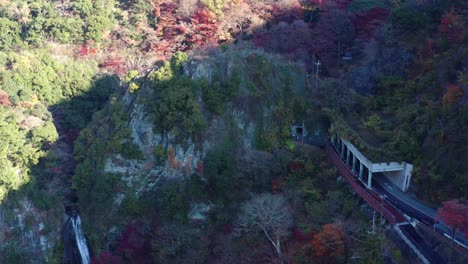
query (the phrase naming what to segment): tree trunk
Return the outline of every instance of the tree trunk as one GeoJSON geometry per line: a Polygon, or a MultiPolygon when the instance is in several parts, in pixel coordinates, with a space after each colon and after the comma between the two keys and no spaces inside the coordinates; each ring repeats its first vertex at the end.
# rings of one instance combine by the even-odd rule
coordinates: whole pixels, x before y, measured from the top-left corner
{"type": "Polygon", "coordinates": [[[280,245],[280,240],[278,235],[276,239],[276,244],[275,242],[270,236],[267,231],[263,228],[262,229],[264,232],[269,241],[271,242],[277,253],[279,258],[282,258],[282,255],[280,245]]]}
{"type": "Polygon", "coordinates": [[[341,64],[341,42],[342,41],[338,40],[338,65],[340,68],[341,64]]]}

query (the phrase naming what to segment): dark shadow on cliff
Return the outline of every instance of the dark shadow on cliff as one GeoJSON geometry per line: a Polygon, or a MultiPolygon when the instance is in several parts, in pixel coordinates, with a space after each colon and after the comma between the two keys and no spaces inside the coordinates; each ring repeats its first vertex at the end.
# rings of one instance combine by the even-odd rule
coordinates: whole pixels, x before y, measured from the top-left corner
{"type": "Polygon", "coordinates": [[[49,106],[48,110],[52,115],[53,121],[60,138],[52,144],[43,145],[42,149],[48,153],[40,159],[38,164],[31,168],[30,181],[18,190],[10,192],[1,205],[4,213],[16,210],[23,215],[23,221],[14,215],[3,218],[11,227],[10,231],[6,233],[7,236],[18,237],[20,232],[24,232],[29,235],[23,235],[14,248],[2,248],[1,252],[7,252],[0,260],[6,263],[18,263],[21,259],[30,260],[32,255],[39,256],[44,255],[41,243],[41,236],[46,236],[53,241],[54,247],[47,249],[52,251],[51,261],[61,262],[66,259],[65,263],[81,263],[76,247],[73,231],[69,222],[63,223],[65,213],[69,215],[78,212],[77,198],[71,187],[71,178],[74,174],[75,164],[73,157],[73,145],[80,132],[90,121],[94,113],[100,110],[106,105],[111,94],[118,91],[120,81],[118,75],[102,75],[96,76],[91,88],[84,94],[64,101],[58,104],[49,106]],[[62,257],[64,251],[70,256],[62,257]],[[31,205],[25,204],[32,201],[31,205]],[[24,222],[22,226],[18,222],[24,222]]]}

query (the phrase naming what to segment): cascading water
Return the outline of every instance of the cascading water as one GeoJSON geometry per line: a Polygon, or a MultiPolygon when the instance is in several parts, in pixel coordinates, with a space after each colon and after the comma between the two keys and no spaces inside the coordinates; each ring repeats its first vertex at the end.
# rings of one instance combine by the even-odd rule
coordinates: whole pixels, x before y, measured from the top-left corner
{"type": "Polygon", "coordinates": [[[81,227],[81,220],[79,215],[71,216],[71,220],[74,232],[77,245],[80,253],[81,259],[83,264],[89,264],[90,262],[90,256],[85,236],[84,237],[83,231],[81,227]]]}

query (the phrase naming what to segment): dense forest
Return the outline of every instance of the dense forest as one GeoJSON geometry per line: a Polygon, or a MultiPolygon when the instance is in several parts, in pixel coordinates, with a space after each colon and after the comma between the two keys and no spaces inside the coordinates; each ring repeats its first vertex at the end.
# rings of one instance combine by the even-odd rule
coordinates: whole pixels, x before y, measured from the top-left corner
{"type": "MultiPolygon", "coordinates": [[[[376,219],[375,213],[342,179],[324,149],[328,134],[337,133],[349,140],[374,162],[405,161],[414,165],[409,194],[438,211],[438,217],[468,238],[467,170],[468,78],[468,4],[462,0],[51,0],[0,0],[0,242],[0,263],[79,263],[76,242],[67,242],[67,217],[80,215],[92,263],[414,263],[415,257],[400,245],[388,223],[376,219]],[[296,141],[291,135],[291,125],[300,121],[316,139],[311,145],[296,141]]],[[[454,252],[454,241],[436,248],[447,263],[463,263],[467,257],[454,252]]]]}

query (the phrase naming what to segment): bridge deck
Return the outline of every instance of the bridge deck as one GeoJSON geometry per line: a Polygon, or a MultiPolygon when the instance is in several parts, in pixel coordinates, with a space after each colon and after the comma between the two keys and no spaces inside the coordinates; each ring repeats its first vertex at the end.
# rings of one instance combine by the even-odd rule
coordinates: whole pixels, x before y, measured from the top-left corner
{"type": "Polygon", "coordinates": [[[380,198],[378,195],[364,187],[351,170],[339,156],[336,152],[331,145],[327,145],[327,150],[330,158],[340,173],[344,178],[351,186],[356,193],[360,196],[372,207],[381,214],[386,219],[391,223],[394,224],[405,222],[405,220],[401,213],[396,210],[385,200],[380,198]]]}
{"type": "MultiPolygon", "coordinates": [[[[379,192],[388,195],[388,200],[407,214],[412,217],[415,218],[429,226],[433,226],[436,218],[436,210],[416,200],[400,190],[395,186],[383,175],[379,173],[374,174],[375,184],[372,186],[379,192]]],[[[436,228],[442,232],[448,234],[452,234],[452,230],[444,223],[439,219],[437,221],[436,228]]],[[[463,234],[458,231],[455,234],[455,239],[462,243],[464,248],[467,249],[468,239],[464,238],[463,234]]]]}

